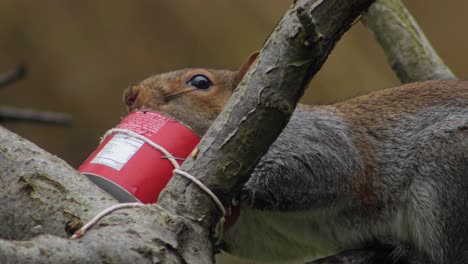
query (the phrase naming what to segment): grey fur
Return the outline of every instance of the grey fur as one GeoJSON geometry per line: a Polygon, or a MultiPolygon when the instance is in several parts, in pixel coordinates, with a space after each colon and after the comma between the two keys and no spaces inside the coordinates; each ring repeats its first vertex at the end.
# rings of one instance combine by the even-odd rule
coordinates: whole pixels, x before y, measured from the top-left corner
{"type": "MultiPolygon", "coordinates": [[[[365,247],[375,240],[393,247],[391,255],[396,261],[404,259],[410,263],[468,263],[468,92],[466,92],[429,103],[421,103],[422,107],[414,107],[418,98],[403,98],[398,107],[411,109],[397,109],[405,113],[397,116],[389,106],[374,106],[370,108],[374,112],[358,111],[363,120],[373,115],[377,121],[371,126],[365,128],[358,118],[348,120],[342,104],[295,111],[290,122],[262,160],[245,186],[248,199],[243,203],[239,222],[225,233],[226,249],[236,255],[276,262],[292,258],[304,258],[336,253],[343,250],[365,247]],[[363,158],[362,142],[369,144],[372,151],[371,185],[375,193],[371,211],[353,190],[354,175],[365,174],[368,161],[363,158]]],[[[346,104],[362,104],[367,100],[355,100],[346,104]]],[[[445,83],[431,83],[429,85],[445,85],[445,83]]]]}

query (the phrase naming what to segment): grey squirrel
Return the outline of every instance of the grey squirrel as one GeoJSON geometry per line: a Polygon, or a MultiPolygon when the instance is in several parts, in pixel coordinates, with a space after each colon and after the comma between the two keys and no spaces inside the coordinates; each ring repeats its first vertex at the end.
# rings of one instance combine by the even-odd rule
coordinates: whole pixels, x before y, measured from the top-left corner
{"type": "MultiPolygon", "coordinates": [[[[468,263],[468,81],[426,81],[383,90],[335,104],[323,106],[298,106],[289,123],[261,160],[243,189],[248,198],[241,203],[241,214],[235,225],[225,232],[223,242],[225,251],[244,258],[275,262],[298,259],[309,259],[334,254],[345,250],[379,246],[389,247],[390,263],[468,263]]],[[[241,79],[258,55],[254,54],[236,71],[199,69],[186,69],[153,76],[126,90],[123,97],[128,109],[151,109],[164,113],[189,126],[199,135],[203,135],[220,112],[241,79]]]]}

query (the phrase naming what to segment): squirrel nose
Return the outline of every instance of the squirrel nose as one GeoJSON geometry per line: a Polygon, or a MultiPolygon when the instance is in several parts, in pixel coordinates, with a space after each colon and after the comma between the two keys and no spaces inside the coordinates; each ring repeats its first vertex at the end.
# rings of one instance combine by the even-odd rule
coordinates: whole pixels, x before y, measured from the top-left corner
{"type": "Polygon", "coordinates": [[[132,86],[134,87],[130,87],[125,90],[123,98],[124,102],[130,110],[132,110],[138,107],[136,104],[137,99],[140,92],[141,88],[140,86],[132,86]]]}

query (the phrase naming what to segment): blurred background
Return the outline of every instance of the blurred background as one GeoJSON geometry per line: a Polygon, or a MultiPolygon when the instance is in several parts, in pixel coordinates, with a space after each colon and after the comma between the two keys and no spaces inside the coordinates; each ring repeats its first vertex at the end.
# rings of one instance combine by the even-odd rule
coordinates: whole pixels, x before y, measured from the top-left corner
{"type": "MultiPolygon", "coordinates": [[[[122,90],[153,74],[188,67],[199,66],[203,67],[236,69],[250,53],[261,48],[263,43],[292,1],[247,0],[225,1],[207,0],[203,1],[191,0],[178,1],[130,0],[97,1],[53,0],[32,1],[22,0],[0,0],[0,73],[13,69],[18,63],[25,63],[30,71],[26,78],[0,90],[0,106],[11,106],[70,113],[74,119],[71,127],[61,127],[19,123],[1,124],[9,129],[32,141],[76,167],[96,148],[100,137],[109,129],[116,125],[125,114],[125,109],[121,101],[122,90]]],[[[385,56],[370,34],[359,22],[342,39],[312,83],[303,100],[307,103],[322,104],[330,103],[354,96],[397,85],[398,81],[388,65],[385,56]]],[[[407,5],[445,62],[462,78],[468,76],[468,68],[465,61],[468,57],[468,18],[466,14],[468,4],[467,0],[435,1],[421,1],[406,1],[407,5]]]]}

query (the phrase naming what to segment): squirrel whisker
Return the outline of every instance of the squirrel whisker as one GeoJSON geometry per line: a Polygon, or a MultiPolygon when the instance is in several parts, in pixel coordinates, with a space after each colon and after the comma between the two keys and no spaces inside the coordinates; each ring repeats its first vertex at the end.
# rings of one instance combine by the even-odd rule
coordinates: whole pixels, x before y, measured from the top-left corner
{"type": "Polygon", "coordinates": [[[166,104],[167,103],[181,96],[182,95],[186,94],[190,92],[195,91],[195,89],[190,89],[192,90],[187,90],[178,92],[170,93],[163,95],[163,100],[166,104]]]}

